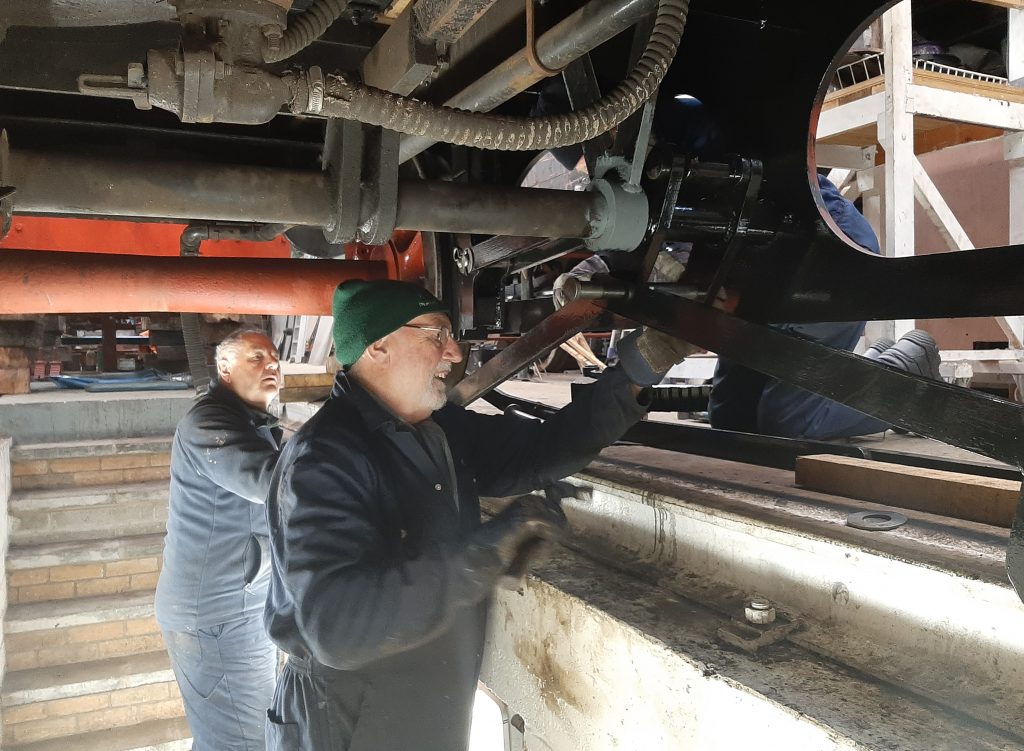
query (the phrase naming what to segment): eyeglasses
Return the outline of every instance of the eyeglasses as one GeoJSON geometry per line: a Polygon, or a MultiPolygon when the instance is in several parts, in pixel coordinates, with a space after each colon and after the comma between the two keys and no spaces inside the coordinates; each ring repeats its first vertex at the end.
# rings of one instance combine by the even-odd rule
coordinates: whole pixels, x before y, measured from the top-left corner
{"type": "Polygon", "coordinates": [[[449,341],[455,337],[451,329],[446,327],[439,327],[423,325],[406,324],[401,327],[434,332],[438,345],[442,348],[446,346],[449,341]]]}

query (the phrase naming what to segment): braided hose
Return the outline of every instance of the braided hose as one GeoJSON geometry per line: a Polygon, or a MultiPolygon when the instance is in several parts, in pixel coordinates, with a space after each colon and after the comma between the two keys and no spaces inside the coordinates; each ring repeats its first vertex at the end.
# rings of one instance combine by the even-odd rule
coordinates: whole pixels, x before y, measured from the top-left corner
{"type": "Polygon", "coordinates": [[[325,96],[320,112],[328,116],[359,121],[435,141],[501,151],[534,151],[572,145],[589,140],[615,127],[643,105],[656,92],[674,57],[686,22],[689,0],[660,0],[654,26],[646,48],[630,74],[610,93],[586,109],[568,114],[534,118],[491,115],[430,104],[357,83],[340,75],[327,76],[325,96]]]}
{"type": "Polygon", "coordinates": [[[275,49],[264,47],[263,54],[265,62],[274,63],[288,59],[320,37],[341,14],[348,4],[348,0],[318,0],[289,24],[281,39],[279,48],[275,49]]]}

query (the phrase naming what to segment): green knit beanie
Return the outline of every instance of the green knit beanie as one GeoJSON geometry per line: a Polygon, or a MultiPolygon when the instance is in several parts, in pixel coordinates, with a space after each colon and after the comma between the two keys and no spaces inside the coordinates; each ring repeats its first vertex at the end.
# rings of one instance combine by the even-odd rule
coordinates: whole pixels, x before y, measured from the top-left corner
{"type": "Polygon", "coordinates": [[[412,283],[390,280],[370,281],[353,280],[340,283],[334,291],[332,308],[335,357],[343,367],[351,366],[362,354],[369,345],[421,315],[434,312],[447,312],[442,303],[425,289],[412,283]]]}

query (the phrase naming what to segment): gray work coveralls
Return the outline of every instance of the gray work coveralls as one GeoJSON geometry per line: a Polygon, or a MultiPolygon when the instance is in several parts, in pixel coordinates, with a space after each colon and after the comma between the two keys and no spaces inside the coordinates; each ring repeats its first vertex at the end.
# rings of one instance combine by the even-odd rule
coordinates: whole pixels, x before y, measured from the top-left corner
{"type": "Polygon", "coordinates": [[[417,429],[398,419],[358,385],[339,373],[331,399],[286,446],[274,475],[268,506],[274,567],[266,614],[270,636],[290,657],[279,679],[267,726],[268,748],[278,751],[463,751],[468,743],[472,707],[481,662],[488,602],[466,608],[457,606],[450,552],[480,523],[479,495],[510,496],[541,488],[582,468],[645,414],[622,371],[612,367],[556,415],[544,422],[505,416],[483,415],[450,404],[432,415],[441,438],[440,452],[417,429]]]}
{"type": "Polygon", "coordinates": [[[265,717],[274,689],[277,650],[265,632],[262,615],[269,583],[269,541],[264,502],[279,453],[280,432],[270,415],[247,406],[233,391],[219,385],[199,399],[177,426],[171,453],[169,508],[163,565],[156,592],[156,615],[183,698],[195,751],[262,751],[265,743],[265,717]]]}

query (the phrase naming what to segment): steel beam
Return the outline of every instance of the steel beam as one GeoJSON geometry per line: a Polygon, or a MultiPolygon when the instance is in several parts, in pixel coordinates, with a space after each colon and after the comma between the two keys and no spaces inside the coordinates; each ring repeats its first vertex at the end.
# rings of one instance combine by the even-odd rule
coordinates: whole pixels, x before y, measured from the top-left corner
{"type": "MultiPolygon", "coordinates": [[[[536,48],[540,61],[549,68],[562,68],[615,36],[656,10],[658,0],[593,0],[558,24],[537,39],[536,48]]],[[[445,106],[480,112],[488,112],[546,77],[531,66],[525,49],[520,51],[445,102],[445,106]]],[[[435,143],[428,138],[416,136],[403,138],[400,150],[400,161],[404,162],[435,143]]]]}
{"type": "Polygon", "coordinates": [[[106,254],[9,250],[0,250],[0,315],[58,313],[169,312],[288,315],[330,315],[333,290],[339,282],[351,279],[384,279],[388,273],[384,262],[136,256],[106,254]]]}
{"type": "Polygon", "coordinates": [[[190,163],[150,160],[124,160],[78,155],[11,150],[11,182],[17,189],[15,200],[15,212],[65,215],[204,220],[326,226],[332,221],[331,204],[325,175],[314,171],[204,163],[190,163]]]}
{"type": "MultiPolygon", "coordinates": [[[[17,189],[14,209],[16,213],[244,222],[331,227],[336,217],[326,175],[318,171],[246,166],[116,159],[21,150],[11,152],[11,182],[17,189]]],[[[600,193],[489,186],[439,182],[404,181],[399,184],[397,228],[414,230],[588,239],[596,236],[607,223],[608,204],[600,193]]]]}

